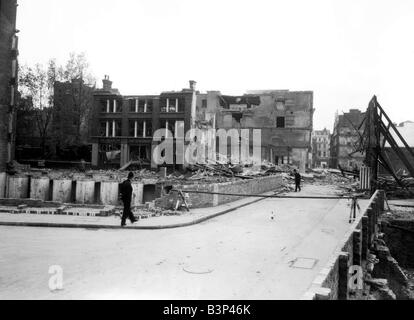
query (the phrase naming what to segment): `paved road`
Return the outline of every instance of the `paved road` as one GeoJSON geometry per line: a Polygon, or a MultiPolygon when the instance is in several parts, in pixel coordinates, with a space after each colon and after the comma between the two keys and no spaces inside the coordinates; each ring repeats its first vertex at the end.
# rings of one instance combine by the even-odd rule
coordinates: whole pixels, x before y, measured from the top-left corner
{"type": "MultiPolygon", "coordinates": [[[[96,230],[0,227],[0,299],[16,298],[23,299],[300,299],[318,272],[324,265],[349,227],[348,221],[349,209],[347,200],[317,200],[267,199],[198,225],[179,229],[150,231],[116,230],[96,230]],[[64,289],[52,293],[49,289],[49,268],[52,264],[63,267],[64,289]],[[273,211],[275,219],[271,219],[273,211]]],[[[334,190],[330,187],[310,186],[305,188],[303,195],[332,194],[334,190]]]]}

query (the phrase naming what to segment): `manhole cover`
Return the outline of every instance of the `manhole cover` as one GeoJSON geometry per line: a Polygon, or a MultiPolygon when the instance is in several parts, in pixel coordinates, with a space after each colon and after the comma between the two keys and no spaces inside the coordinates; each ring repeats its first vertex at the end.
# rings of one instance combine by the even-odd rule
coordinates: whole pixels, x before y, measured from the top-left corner
{"type": "Polygon", "coordinates": [[[291,267],[294,268],[309,269],[313,269],[317,263],[318,261],[318,260],[311,258],[304,258],[300,257],[291,262],[291,267]]]}
{"type": "Polygon", "coordinates": [[[193,265],[195,266],[187,266],[183,267],[183,271],[187,272],[185,273],[196,274],[209,274],[213,272],[214,270],[207,267],[201,266],[197,266],[193,265]]]}

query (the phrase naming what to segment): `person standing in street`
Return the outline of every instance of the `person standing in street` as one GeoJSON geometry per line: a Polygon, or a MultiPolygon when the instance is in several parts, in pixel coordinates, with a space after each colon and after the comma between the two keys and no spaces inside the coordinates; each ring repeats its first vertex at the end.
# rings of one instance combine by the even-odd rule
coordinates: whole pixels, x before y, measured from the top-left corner
{"type": "Polygon", "coordinates": [[[128,179],[124,181],[121,185],[121,199],[122,201],[124,206],[123,213],[121,221],[121,225],[123,228],[126,224],[126,219],[130,219],[131,223],[135,223],[137,220],[132,213],[131,208],[131,204],[133,188],[131,182],[134,176],[132,172],[131,171],[128,175],[128,179]]]}
{"type": "Polygon", "coordinates": [[[295,186],[295,192],[301,191],[301,176],[297,170],[295,168],[294,172],[295,186]]]}

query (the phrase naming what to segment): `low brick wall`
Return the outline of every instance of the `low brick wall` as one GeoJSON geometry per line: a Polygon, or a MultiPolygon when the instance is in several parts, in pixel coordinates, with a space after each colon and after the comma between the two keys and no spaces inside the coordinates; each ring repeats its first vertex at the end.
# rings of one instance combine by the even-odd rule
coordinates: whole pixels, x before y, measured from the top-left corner
{"type": "Polygon", "coordinates": [[[334,253],[327,264],[316,277],[307,293],[303,297],[304,300],[334,300],[339,299],[344,300],[348,299],[349,268],[354,265],[365,266],[367,257],[368,251],[378,231],[378,219],[384,209],[384,191],[378,189],[370,200],[366,211],[351,225],[350,229],[338,246],[339,250],[334,253]]]}
{"type": "MultiPolygon", "coordinates": [[[[185,193],[187,191],[195,191],[208,192],[203,194],[189,193],[189,202],[192,208],[199,208],[212,207],[231,202],[244,198],[243,194],[253,194],[257,195],[279,189],[283,184],[282,176],[278,175],[269,176],[246,180],[239,180],[231,182],[207,184],[185,184],[173,185],[173,189],[181,190],[185,193]],[[208,194],[209,193],[217,193],[240,194],[239,196],[208,194]]],[[[168,209],[175,205],[179,197],[175,191],[168,194],[155,201],[155,205],[158,207],[168,209]]]]}

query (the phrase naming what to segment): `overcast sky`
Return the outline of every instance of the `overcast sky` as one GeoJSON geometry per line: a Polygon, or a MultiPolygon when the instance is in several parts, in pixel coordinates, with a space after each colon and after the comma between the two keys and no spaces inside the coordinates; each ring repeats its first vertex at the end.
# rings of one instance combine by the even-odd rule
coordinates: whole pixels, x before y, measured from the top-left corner
{"type": "Polygon", "coordinates": [[[200,91],[217,90],[229,94],[240,94],[250,89],[314,90],[314,129],[332,128],[336,111],[342,112],[354,107],[365,110],[371,97],[376,93],[380,103],[395,122],[414,120],[413,78],[414,74],[414,0],[371,1],[357,0],[340,1],[314,0],[265,1],[221,0],[34,0],[19,0],[18,17],[20,63],[32,64],[54,58],[61,62],[66,60],[70,52],[85,52],[100,86],[103,75],[108,74],[122,94],[150,94],[168,90],[178,90],[188,86],[188,80],[196,79],[200,91]]]}

